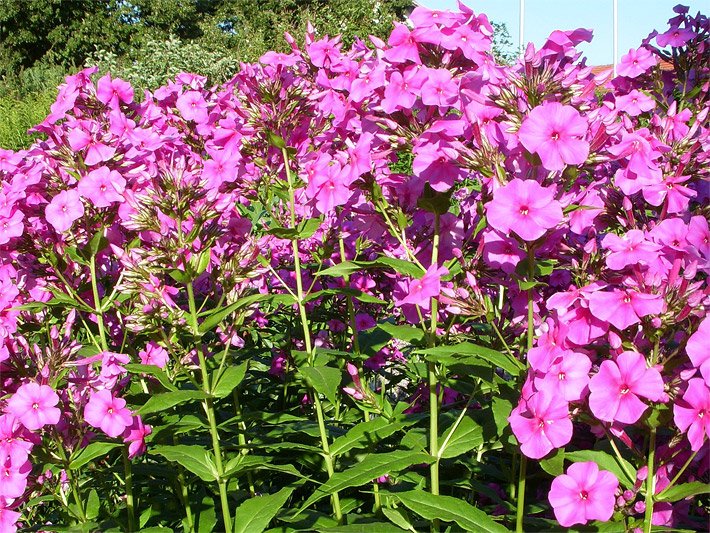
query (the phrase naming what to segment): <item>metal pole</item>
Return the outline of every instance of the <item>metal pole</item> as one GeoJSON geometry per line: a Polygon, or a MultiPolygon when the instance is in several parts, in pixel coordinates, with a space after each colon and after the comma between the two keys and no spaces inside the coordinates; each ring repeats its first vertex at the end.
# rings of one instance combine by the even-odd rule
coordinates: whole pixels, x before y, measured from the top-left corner
{"type": "Polygon", "coordinates": [[[525,50],[524,32],[525,12],[525,0],[520,0],[520,8],[519,31],[519,46],[522,55],[525,50]]]}

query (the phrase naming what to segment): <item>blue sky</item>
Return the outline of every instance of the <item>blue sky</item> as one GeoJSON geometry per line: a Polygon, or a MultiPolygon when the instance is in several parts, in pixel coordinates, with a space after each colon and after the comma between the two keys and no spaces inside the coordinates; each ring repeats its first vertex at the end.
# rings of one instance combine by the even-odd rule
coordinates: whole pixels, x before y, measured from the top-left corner
{"type": "MultiPolygon", "coordinates": [[[[613,63],[613,0],[525,0],[525,29],[524,41],[541,45],[554,29],[575,29],[581,27],[594,30],[594,38],[591,44],[584,43],[580,48],[588,58],[588,65],[604,65],[613,63]]],[[[630,48],[635,47],[654,29],[665,30],[669,18],[675,15],[671,9],[679,3],[689,6],[691,15],[700,11],[710,16],[710,0],[618,0],[619,56],[625,54],[630,48]]],[[[473,11],[486,13],[491,21],[505,23],[515,46],[519,44],[519,12],[520,0],[463,0],[473,11]]],[[[457,9],[457,0],[419,0],[419,4],[435,9],[457,9]]]]}

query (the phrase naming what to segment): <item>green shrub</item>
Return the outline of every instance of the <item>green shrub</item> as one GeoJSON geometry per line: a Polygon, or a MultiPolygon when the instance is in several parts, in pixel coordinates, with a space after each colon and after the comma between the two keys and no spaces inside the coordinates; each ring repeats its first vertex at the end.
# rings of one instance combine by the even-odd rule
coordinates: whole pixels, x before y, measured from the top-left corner
{"type": "Polygon", "coordinates": [[[44,120],[49,112],[49,108],[56,98],[57,92],[54,86],[41,91],[27,94],[22,97],[10,95],[0,96],[0,147],[7,149],[17,150],[26,148],[39,136],[36,134],[28,135],[27,130],[44,120]]]}

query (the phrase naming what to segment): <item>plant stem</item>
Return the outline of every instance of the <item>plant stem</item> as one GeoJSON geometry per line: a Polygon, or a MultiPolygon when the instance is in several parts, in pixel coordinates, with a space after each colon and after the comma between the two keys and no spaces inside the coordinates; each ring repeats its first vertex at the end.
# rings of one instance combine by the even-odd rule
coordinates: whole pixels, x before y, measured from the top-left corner
{"type": "Polygon", "coordinates": [[[125,445],[122,450],[123,461],[124,465],[126,503],[127,512],[128,518],[128,533],[135,531],[135,517],[133,493],[132,472],[132,466],[128,454],[128,445],[125,445]]]}
{"type": "Polygon", "coordinates": [[[655,448],[656,448],[656,427],[651,428],[647,466],[646,490],[645,501],[644,527],[643,529],[644,533],[651,533],[654,496],[655,485],[654,476],[655,448]]]}
{"type": "MultiPolygon", "coordinates": [[[[428,375],[430,419],[429,436],[429,451],[434,461],[430,467],[430,491],[432,495],[439,495],[440,491],[439,480],[439,462],[438,429],[439,401],[438,378],[436,372],[436,364],[428,361],[427,366],[428,375]]],[[[435,346],[437,333],[438,307],[438,300],[433,296],[430,301],[430,325],[427,343],[430,348],[435,346]]],[[[432,248],[431,265],[437,268],[440,237],[440,215],[435,212],[434,230],[432,248]]],[[[432,526],[432,531],[439,531],[440,527],[439,519],[434,519],[432,526]]]]}
{"type": "Polygon", "coordinates": [[[106,338],[105,327],[103,319],[103,311],[99,297],[96,270],[95,255],[92,255],[90,261],[90,269],[92,290],[94,301],[94,312],[97,317],[98,326],[101,344],[103,351],[108,351],[108,347],[106,338]]]}
{"type": "Polygon", "coordinates": [[[692,453],[692,454],[688,459],[683,466],[674,477],[671,482],[667,485],[659,495],[660,499],[666,491],[673,487],[690,464],[695,458],[700,449],[692,453]]]}
{"type": "MultiPolygon", "coordinates": [[[[194,531],[194,525],[187,486],[184,475],[184,470],[181,465],[177,465],[177,478],[180,489],[180,497],[184,506],[187,523],[189,531],[194,531]]],[[[178,445],[178,438],[173,434],[173,444],[178,445]]]]}
{"type": "Polygon", "coordinates": [[[227,480],[223,478],[224,472],[222,461],[222,456],[214,408],[213,401],[210,395],[210,385],[206,362],[204,353],[200,344],[200,337],[194,293],[192,282],[191,281],[186,284],[188,296],[188,303],[190,314],[190,321],[196,343],[196,348],[202,380],[202,386],[204,393],[209,396],[204,400],[203,404],[210,428],[216,469],[218,474],[218,483],[221,502],[224,525],[226,531],[232,531],[232,524],[229,506],[229,501],[226,486],[227,480]]]}
{"type": "MultiPolygon", "coordinates": [[[[312,345],[308,319],[305,307],[298,240],[297,236],[291,240],[294,259],[295,273],[297,292],[296,297],[304,336],[304,340],[308,362],[311,367],[314,363],[314,351],[312,345]]],[[[330,452],[322,405],[317,391],[311,389],[317,420],[326,469],[329,479],[334,475],[334,465],[332,456],[330,452]]],[[[289,202],[291,227],[296,229],[295,190],[287,150],[282,147],[282,151],[289,192],[289,202]]],[[[332,508],[335,517],[339,524],[343,522],[343,518],[338,491],[331,495],[332,508]]]]}
{"type": "Polygon", "coordinates": [[[525,495],[526,475],[527,457],[521,454],[520,459],[520,467],[518,479],[517,492],[516,526],[516,533],[523,533],[524,507],[525,495]]]}
{"type": "MultiPolygon", "coordinates": [[[[238,441],[241,448],[240,453],[242,455],[247,455],[248,453],[246,435],[246,425],[243,420],[237,423],[239,429],[238,436],[238,441]]],[[[233,392],[233,399],[235,407],[235,413],[238,418],[242,419],[242,412],[236,387],[233,392]]],[[[252,472],[248,470],[246,473],[249,489],[250,497],[255,497],[255,490],[252,472]]]]}

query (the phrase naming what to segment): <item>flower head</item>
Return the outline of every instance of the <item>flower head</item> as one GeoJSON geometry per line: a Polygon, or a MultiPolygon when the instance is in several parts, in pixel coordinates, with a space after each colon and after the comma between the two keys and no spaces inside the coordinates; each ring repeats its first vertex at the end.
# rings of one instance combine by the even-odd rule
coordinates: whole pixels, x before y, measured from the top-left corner
{"type": "Polygon", "coordinates": [[[55,406],[59,403],[59,398],[55,391],[48,385],[41,385],[35,382],[23,384],[8,401],[6,411],[16,417],[24,427],[30,430],[37,430],[48,424],[54,424],[58,423],[61,415],[61,410],[55,406]]]}
{"type": "Polygon", "coordinates": [[[687,432],[688,437],[693,451],[697,451],[701,449],[706,437],[710,437],[710,390],[703,380],[698,378],[694,378],[688,381],[688,386],[681,400],[674,405],[674,420],[679,429],[683,432],[687,432]]]}
{"type": "Polygon", "coordinates": [[[508,419],[512,430],[521,445],[521,451],[528,457],[535,459],[540,459],[549,453],[552,449],[561,447],[568,443],[571,439],[573,431],[572,421],[570,420],[568,403],[559,395],[554,395],[544,390],[532,394],[527,400],[523,400],[512,412],[508,419]]]}
{"type": "Polygon", "coordinates": [[[84,419],[93,426],[99,428],[110,437],[116,437],[122,434],[126,428],[131,425],[133,421],[130,410],[126,408],[126,400],[114,397],[109,390],[104,389],[93,393],[90,398],[84,410],[84,419]]]}
{"type": "Polygon", "coordinates": [[[575,524],[585,524],[591,520],[609,521],[613,513],[616,498],[615,494],[619,484],[618,479],[611,473],[607,471],[601,471],[595,462],[579,462],[571,465],[565,474],[556,477],[552,482],[548,497],[554,511],[555,517],[562,527],[568,527],[575,524]]]}
{"type": "Polygon", "coordinates": [[[65,190],[56,195],[45,208],[45,216],[48,222],[60,233],[68,230],[74,224],[72,223],[84,215],[84,208],[79,193],[75,190],[65,190]]]}

